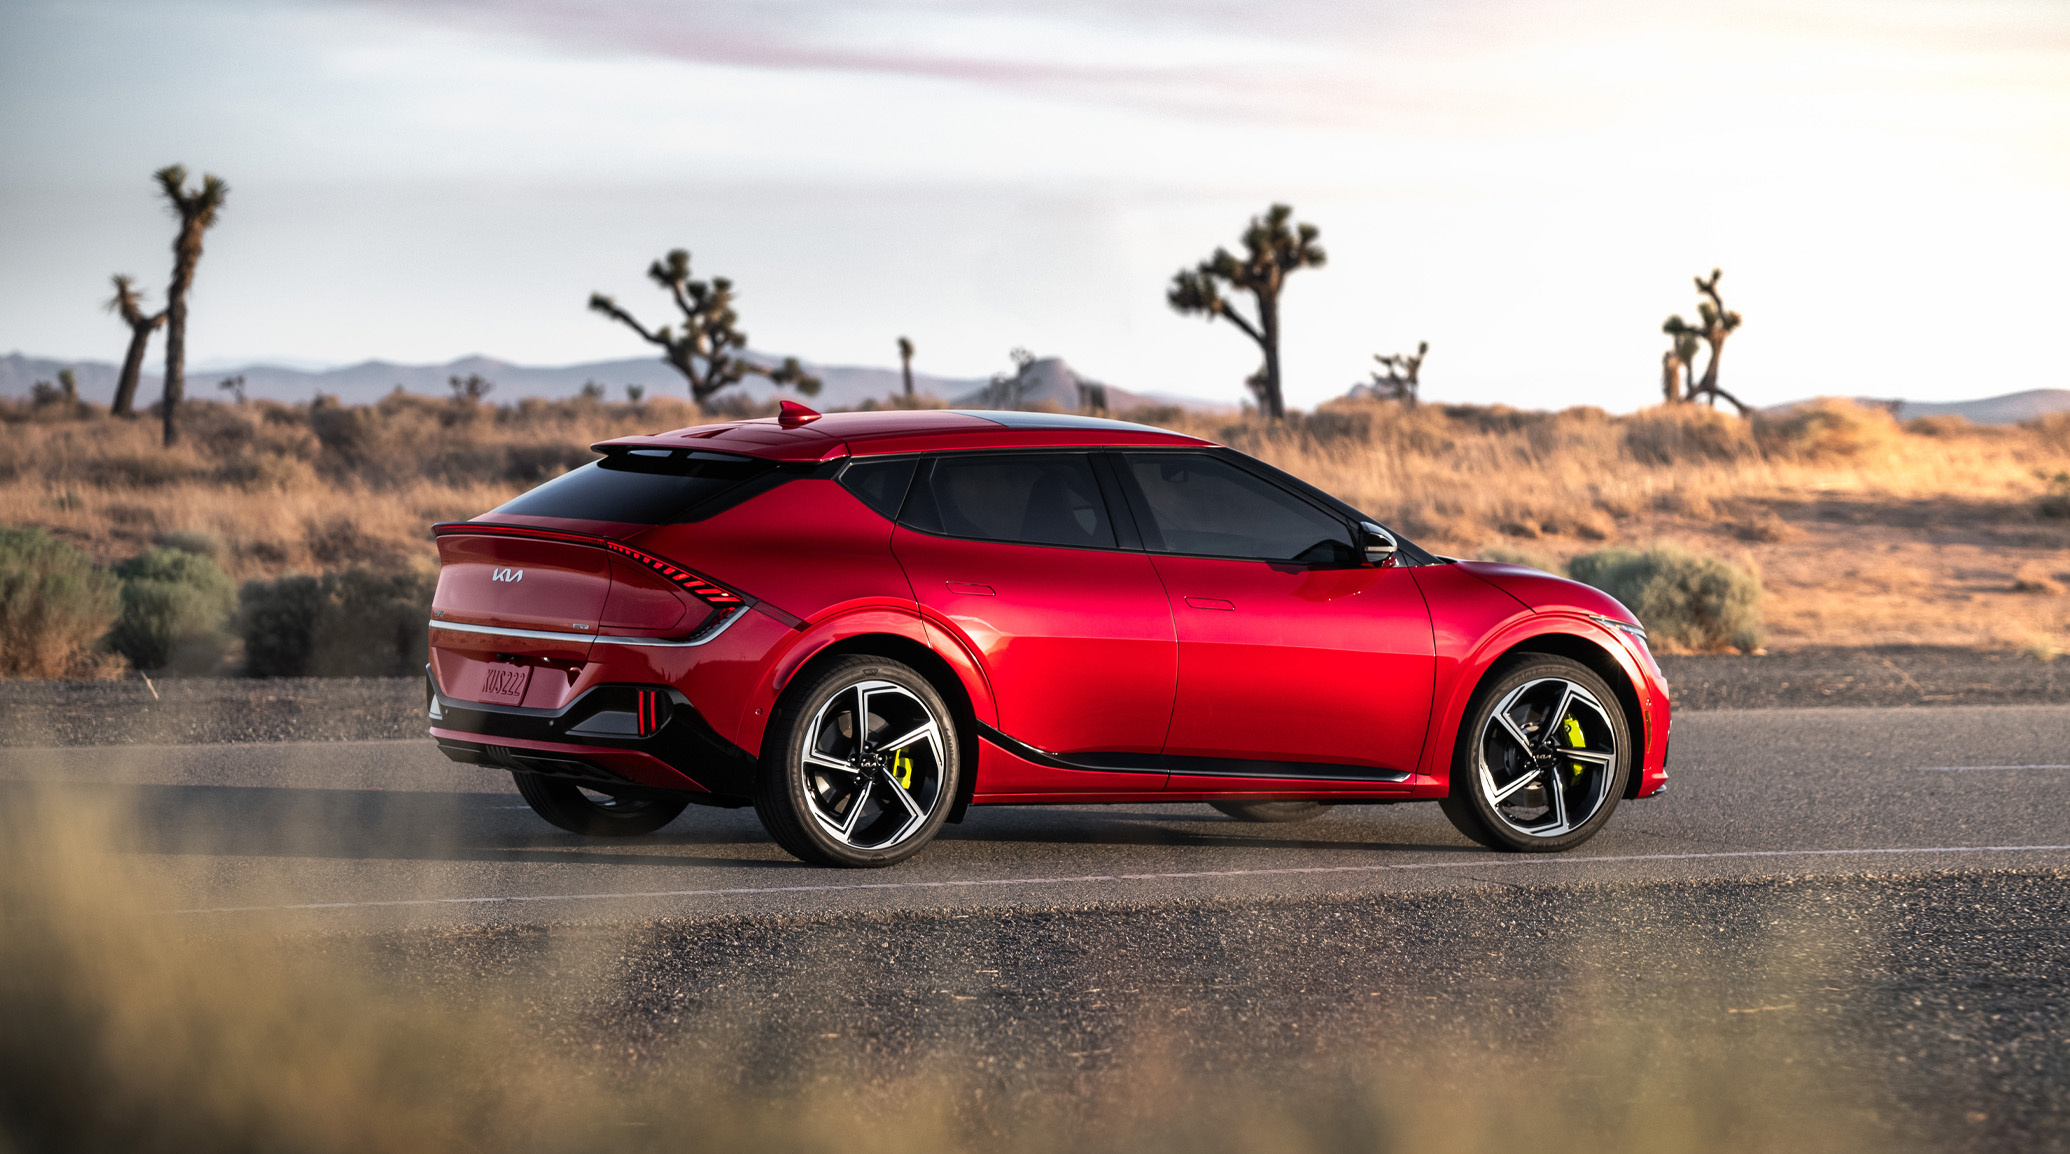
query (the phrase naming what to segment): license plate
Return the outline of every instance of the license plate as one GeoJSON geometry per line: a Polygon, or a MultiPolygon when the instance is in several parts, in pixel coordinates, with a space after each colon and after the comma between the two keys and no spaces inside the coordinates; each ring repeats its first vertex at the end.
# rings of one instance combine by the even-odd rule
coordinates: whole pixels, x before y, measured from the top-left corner
{"type": "Polygon", "coordinates": [[[489,703],[516,705],[522,703],[533,669],[530,665],[498,664],[490,667],[485,673],[480,700],[489,703]]]}

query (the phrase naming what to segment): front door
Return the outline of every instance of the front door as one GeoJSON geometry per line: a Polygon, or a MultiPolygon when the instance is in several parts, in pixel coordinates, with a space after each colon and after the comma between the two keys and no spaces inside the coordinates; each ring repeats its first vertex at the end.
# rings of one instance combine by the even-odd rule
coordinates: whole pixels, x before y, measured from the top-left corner
{"type": "MultiPolygon", "coordinates": [[[[953,633],[955,641],[979,658],[999,710],[996,733],[984,736],[1048,774],[1023,773],[1023,791],[1143,793],[1161,788],[1161,753],[1171,715],[1176,654],[1171,610],[1149,556],[1122,547],[1087,453],[1000,453],[944,456],[923,466],[891,543],[933,628],[953,633]]],[[[981,778],[979,790],[997,791],[981,778]]]]}
{"type": "Polygon", "coordinates": [[[1132,494],[1142,532],[1173,609],[1179,656],[1175,704],[1166,749],[1170,792],[1252,789],[1260,792],[1358,790],[1409,775],[1418,765],[1432,704],[1435,648],[1427,606],[1407,569],[1363,564],[1349,520],[1273,480],[1216,454],[1203,452],[1123,453],[1121,473],[1132,494]]]}

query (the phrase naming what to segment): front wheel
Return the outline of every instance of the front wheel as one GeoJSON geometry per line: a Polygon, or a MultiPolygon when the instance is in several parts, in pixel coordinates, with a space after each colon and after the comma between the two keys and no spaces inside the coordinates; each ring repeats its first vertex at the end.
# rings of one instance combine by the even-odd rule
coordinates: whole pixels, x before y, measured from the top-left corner
{"type": "Polygon", "coordinates": [[[926,679],[906,665],[883,657],[851,656],[839,660],[787,693],[771,722],[758,780],[755,810],[779,846],[809,863],[842,867],[876,867],[894,864],[914,854],[938,833],[957,794],[960,760],[956,729],[945,701],[926,679]]]}
{"type": "Polygon", "coordinates": [[[1462,724],[1453,762],[1450,793],[1441,804],[1446,815],[1465,836],[1490,848],[1519,852],[1559,852],[1586,842],[1607,820],[1625,791],[1633,754],[1632,730],[1614,693],[1598,674],[1572,659],[1547,655],[1529,655],[1500,668],[1476,694],[1462,724]]]}
{"type": "Polygon", "coordinates": [[[1246,822],[1279,824],[1309,821],[1321,816],[1332,808],[1331,804],[1311,801],[1215,801],[1209,803],[1211,807],[1228,816],[1246,822]]]}
{"type": "Polygon", "coordinates": [[[561,829],[588,836],[605,837],[632,837],[654,833],[682,814],[689,801],[666,798],[614,796],[528,771],[513,771],[516,788],[536,814],[561,829]]]}

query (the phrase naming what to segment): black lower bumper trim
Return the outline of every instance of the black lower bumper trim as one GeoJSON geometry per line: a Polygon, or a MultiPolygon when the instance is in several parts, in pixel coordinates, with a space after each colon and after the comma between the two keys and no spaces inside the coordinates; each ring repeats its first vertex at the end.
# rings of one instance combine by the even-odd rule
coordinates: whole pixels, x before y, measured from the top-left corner
{"type": "Polygon", "coordinates": [[[479,738],[479,742],[440,739],[440,748],[456,761],[488,765],[625,788],[638,788],[625,777],[577,755],[512,747],[497,739],[568,744],[641,752],[653,757],[705,787],[721,805],[752,797],[759,760],[718,734],[679,690],[662,685],[599,685],[559,710],[532,709],[456,700],[443,694],[427,671],[429,717],[434,727],[479,738]],[[659,695],[664,704],[652,729],[644,735],[610,732],[617,718],[638,713],[632,696],[642,692],[659,695]],[[591,719],[610,723],[600,729],[591,719]]]}

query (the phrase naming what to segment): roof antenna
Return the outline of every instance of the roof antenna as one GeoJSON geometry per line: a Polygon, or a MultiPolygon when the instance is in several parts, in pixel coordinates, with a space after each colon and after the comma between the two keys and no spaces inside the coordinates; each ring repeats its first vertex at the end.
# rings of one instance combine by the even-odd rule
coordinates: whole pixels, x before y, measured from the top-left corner
{"type": "Polygon", "coordinates": [[[790,400],[780,401],[778,420],[780,426],[786,428],[796,428],[821,418],[822,414],[806,406],[790,400]]]}

